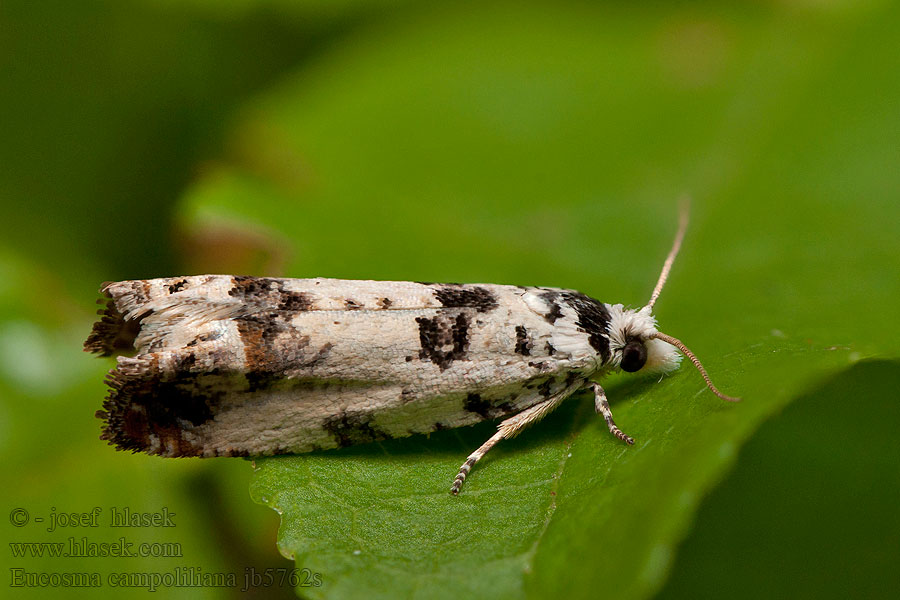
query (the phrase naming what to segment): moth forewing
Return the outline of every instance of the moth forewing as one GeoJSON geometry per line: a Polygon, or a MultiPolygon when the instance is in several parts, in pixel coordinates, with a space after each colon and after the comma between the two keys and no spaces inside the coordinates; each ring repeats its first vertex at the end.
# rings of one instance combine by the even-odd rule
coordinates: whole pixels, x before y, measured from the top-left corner
{"type": "MultiPolygon", "coordinates": [[[[119,356],[109,379],[111,391],[99,416],[106,420],[104,438],[121,448],[169,456],[222,456],[275,454],[315,450],[433,431],[515,414],[584,379],[575,369],[593,364],[552,349],[552,329],[544,316],[527,309],[523,297],[537,289],[494,285],[445,285],[393,282],[245,278],[215,275],[114,283],[104,287],[110,303],[85,348],[105,353],[132,321],[139,321],[132,357],[119,356]],[[506,326],[515,317],[517,329],[506,326]]],[[[539,293],[558,293],[542,288],[539,293]]]]}

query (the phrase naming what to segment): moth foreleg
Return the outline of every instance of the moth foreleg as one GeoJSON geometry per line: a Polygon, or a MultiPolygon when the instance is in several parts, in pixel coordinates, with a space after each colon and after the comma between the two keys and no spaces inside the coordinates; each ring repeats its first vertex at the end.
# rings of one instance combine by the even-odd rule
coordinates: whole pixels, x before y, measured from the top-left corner
{"type": "Polygon", "coordinates": [[[498,442],[504,437],[502,430],[499,430],[481,446],[469,456],[460,468],[458,473],[452,485],[450,490],[453,495],[457,495],[469,472],[473,465],[479,460],[498,442]]]}
{"type": "Polygon", "coordinates": [[[481,446],[468,457],[461,467],[451,487],[451,494],[457,495],[471,468],[495,445],[502,439],[513,437],[519,433],[526,426],[539,420],[554,409],[561,401],[567,397],[569,393],[560,393],[501,422],[498,426],[498,431],[481,446]]]}
{"type": "Polygon", "coordinates": [[[601,386],[597,383],[592,383],[592,387],[595,395],[595,407],[597,412],[603,416],[610,432],[617,438],[624,441],[630,445],[634,445],[634,439],[622,432],[615,423],[606,396],[605,392],[601,386]]]}

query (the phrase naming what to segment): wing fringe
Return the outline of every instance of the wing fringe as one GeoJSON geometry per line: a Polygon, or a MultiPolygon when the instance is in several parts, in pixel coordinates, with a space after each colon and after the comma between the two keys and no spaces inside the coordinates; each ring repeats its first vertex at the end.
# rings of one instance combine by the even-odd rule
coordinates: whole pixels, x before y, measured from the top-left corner
{"type": "Polygon", "coordinates": [[[140,330],[140,318],[126,318],[117,306],[117,302],[110,290],[111,283],[104,283],[101,287],[100,292],[104,297],[97,300],[98,304],[105,304],[105,308],[100,309],[96,312],[101,318],[93,324],[92,330],[84,344],[84,351],[106,356],[129,353],[135,350],[134,342],[140,330]]]}

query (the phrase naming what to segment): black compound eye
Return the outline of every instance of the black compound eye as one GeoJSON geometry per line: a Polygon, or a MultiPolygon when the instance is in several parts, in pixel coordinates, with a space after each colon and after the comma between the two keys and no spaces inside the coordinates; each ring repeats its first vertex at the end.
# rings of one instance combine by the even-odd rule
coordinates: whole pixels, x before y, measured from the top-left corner
{"type": "Polygon", "coordinates": [[[637,340],[632,340],[627,343],[623,349],[623,355],[620,365],[621,369],[627,372],[635,372],[639,370],[645,365],[647,358],[647,352],[643,343],[637,340]]]}

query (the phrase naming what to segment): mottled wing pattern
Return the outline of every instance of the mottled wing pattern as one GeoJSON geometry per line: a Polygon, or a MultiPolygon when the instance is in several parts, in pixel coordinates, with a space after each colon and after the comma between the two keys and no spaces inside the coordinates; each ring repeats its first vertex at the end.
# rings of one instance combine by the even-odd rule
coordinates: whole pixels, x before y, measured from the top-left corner
{"type": "Polygon", "coordinates": [[[602,309],[603,305],[572,291],[492,285],[265,278],[206,275],[111,283],[102,288],[108,302],[85,345],[86,350],[108,355],[133,350],[134,356],[119,356],[107,379],[111,390],[98,416],[106,421],[102,437],[119,448],[170,456],[260,455],[310,451],[461,426],[518,412],[556,394],[570,393],[585,383],[584,370],[596,367],[593,357],[579,352],[585,328],[562,316],[581,297],[602,309]]]}

